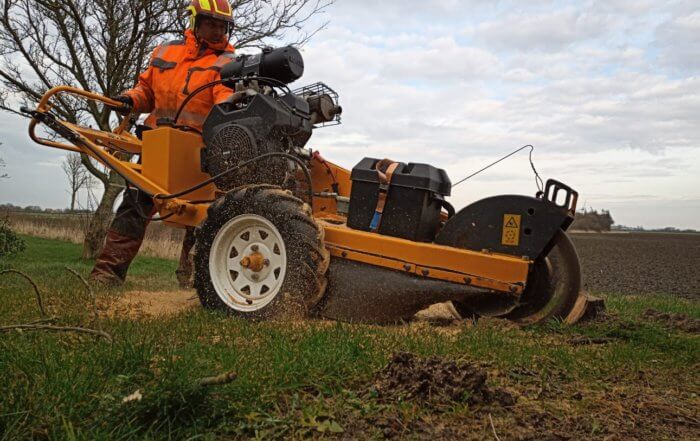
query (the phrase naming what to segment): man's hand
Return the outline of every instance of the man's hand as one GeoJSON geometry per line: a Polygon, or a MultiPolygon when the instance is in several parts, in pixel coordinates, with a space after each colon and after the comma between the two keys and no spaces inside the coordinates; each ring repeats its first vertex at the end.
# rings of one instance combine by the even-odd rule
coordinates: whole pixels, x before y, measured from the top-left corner
{"type": "Polygon", "coordinates": [[[113,100],[122,103],[121,105],[117,106],[107,105],[112,109],[117,112],[123,115],[128,115],[132,110],[134,103],[132,98],[126,95],[119,95],[114,97],[109,98],[113,100]]]}

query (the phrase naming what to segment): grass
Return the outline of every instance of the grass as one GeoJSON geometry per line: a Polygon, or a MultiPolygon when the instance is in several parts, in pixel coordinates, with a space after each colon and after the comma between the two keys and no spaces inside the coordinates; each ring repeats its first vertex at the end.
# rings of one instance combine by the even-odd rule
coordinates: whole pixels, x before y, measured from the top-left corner
{"type": "MultiPolygon", "coordinates": [[[[104,320],[103,327],[115,337],[112,344],[89,337],[24,331],[0,334],[0,440],[43,438],[54,439],[167,439],[382,438],[388,435],[409,438],[493,439],[487,416],[491,413],[501,439],[539,439],[543,433],[597,439],[628,433],[641,439],[693,439],[699,429],[697,413],[699,386],[700,342],[697,335],[685,332],[664,322],[640,319],[646,309],[683,314],[700,320],[700,304],[665,296],[628,297],[607,295],[607,303],[612,319],[570,327],[555,323],[525,330],[494,319],[443,327],[421,322],[392,326],[351,325],[318,320],[290,323],[254,323],[199,309],[168,318],[135,321],[121,316],[104,320]],[[518,398],[513,408],[470,406],[460,402],[439,406],[409,400],[385,402],[372,395],[373,376],[399,351],[475,362],[489,372],[489,385],[506,389],[518,398]],[[234,371],[239,377],[230,384],[206,388],[195,386],[196,378],[234,371]],[[608,339],[606,344],[571,345],[570,341],[583,337],[608,339]],[[124,403],[123,399],[139,390],[142,400],[124,403]]],[[[89,301],[79,281],[63,269],[67,265],[87,277],[92,262],[81,262],[79,245],[25,236],[29,249],[19,257],[0,261],[0,269],[15,268],[30,275],[40,287],[50,310],[71,325],[93,326],[89,301]]],[[[133,265],[125,288],[97,293],[101,298],[120,296],[124,290],[176,290],[173,261],[139,256],[133,265]]],[[[0,326],[37,320],[38,314],[31,287],[19,277],[7,275],[0,279],[0,326]]]]}

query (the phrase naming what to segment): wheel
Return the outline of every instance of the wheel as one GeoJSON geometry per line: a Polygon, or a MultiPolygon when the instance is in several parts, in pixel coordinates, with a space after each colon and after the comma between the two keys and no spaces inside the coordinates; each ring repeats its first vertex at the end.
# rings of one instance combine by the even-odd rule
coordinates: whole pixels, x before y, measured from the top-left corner
{"type": "Polygon", "coordinates": [[[579,295],[581,280],[580,263],[575,249],[566,233],[560,230],[555,236],[552,248],[546,256],[542,256],[536,259],[529,275],[527,285],[525,290],[518,301],[509,295],[496,293],[484,295],[483,302],[476,302],[461,303],[453,301],[454,309],[460,314],[469,317],[475,313],[481,315],[501,317],[525,325],[538,323],[551,319],[565,319],[573,308],[579,295]]]}
{"type": "Polygon", "coordinates": [[[234,315],[255,319],[286,318],[302,317],[319,302],[326,289],[326,274],[330,260],[329,254],[323,245],[323,231],[313,218],[311,208],[289,192],[271,185],[252,185],[233,190],[213,204],[208,211],[208,218],[198,229],[195,259],[195,286],[202,305],[207,308],[226,310],[234,315]]]}
{"type": "Polygon", "coordinates": [[[564,320],[572,310],[579,296],[581,280],[581,271],[578,256],[573,244],[566,233],[560,230],[554,238],[554,245],[546,257],[536,259],[528,279],[527,287],[521,296],[518,306],[501,317],[523,324],[533,324],[552,319],[564,320]]]}

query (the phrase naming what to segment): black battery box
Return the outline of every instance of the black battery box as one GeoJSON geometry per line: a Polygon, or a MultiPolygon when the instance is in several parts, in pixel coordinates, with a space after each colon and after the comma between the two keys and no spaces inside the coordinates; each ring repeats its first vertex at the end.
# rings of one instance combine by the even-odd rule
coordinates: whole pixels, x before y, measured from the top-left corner
{"type": "Polygon", "coordinates": [[[381,217],[377,212],[381,181],[376,167],[380,160],[372,158],[365,158],[353,168],[351,173],[352,187],[347,225],[351,228],[366,231],[374,231],[378,225],[377,233],[422,242],[433,242],[440,220],[440,213],[444,203],[444,197],[451,194],[451,182],[445,171],[427,164],[409,163],[399,163],[388,185],[384,184],[386,192],[386,200],[381,217]]]}

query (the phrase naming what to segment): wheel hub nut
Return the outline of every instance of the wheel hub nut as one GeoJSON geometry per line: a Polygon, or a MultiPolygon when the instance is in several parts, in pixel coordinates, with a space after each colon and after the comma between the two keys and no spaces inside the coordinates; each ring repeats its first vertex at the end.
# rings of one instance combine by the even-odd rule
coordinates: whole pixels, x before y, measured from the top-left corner
{"type": "Polygon", "coordinates": [[[252,253],[252,254],[241,259],[241,266],[250,270],[257,273],[261,271],[265,266],[269,265],[269,260],[265,259],[263,255],[257,252],[252,253]]]}

